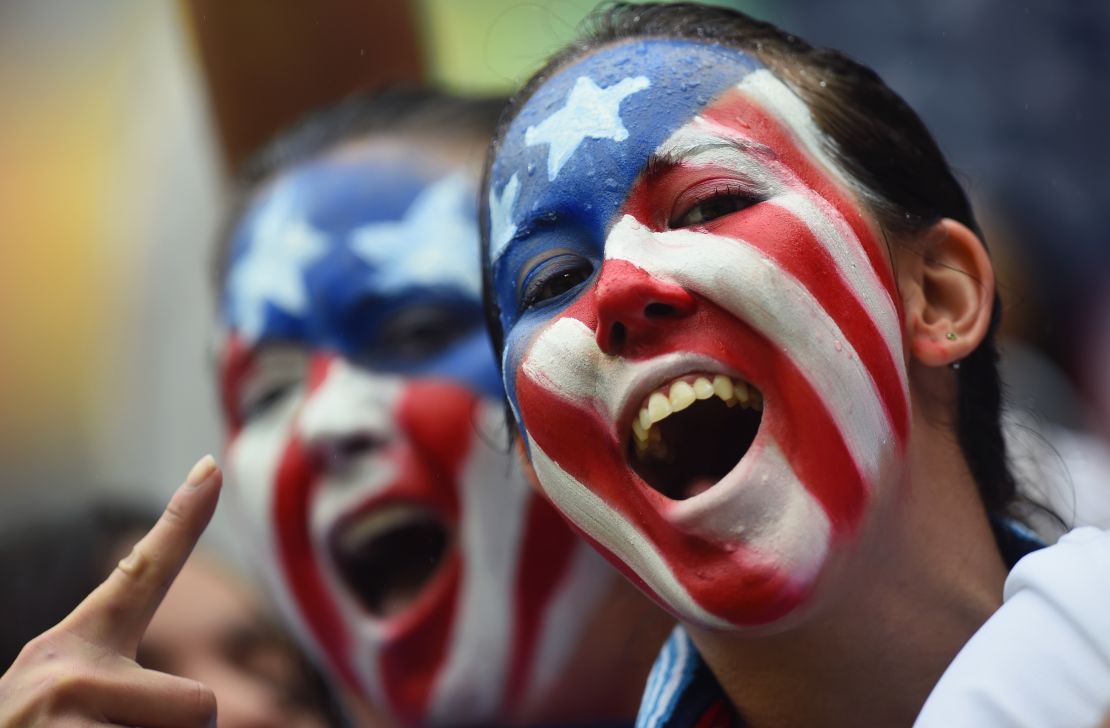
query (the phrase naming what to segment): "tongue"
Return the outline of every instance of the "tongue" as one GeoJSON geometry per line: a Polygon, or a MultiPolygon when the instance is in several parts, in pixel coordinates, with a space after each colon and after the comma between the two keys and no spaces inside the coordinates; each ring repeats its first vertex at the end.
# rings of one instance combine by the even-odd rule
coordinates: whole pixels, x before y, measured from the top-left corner
{"type": "Polygon", "coordinates": [[[411,584],[395,587],[386,591],[384,595],[379,598],[378,605],[378,616],[382,618],[388,618],[403,611],[412,604],[421,591],[423,584],[411,584]]]}
{"type": "Polygon", "coordinates": [[[690,498],[708,490],[716,483],[708,478],[695,478],[688,483],[684,490],[684,498],[690,498]]]}

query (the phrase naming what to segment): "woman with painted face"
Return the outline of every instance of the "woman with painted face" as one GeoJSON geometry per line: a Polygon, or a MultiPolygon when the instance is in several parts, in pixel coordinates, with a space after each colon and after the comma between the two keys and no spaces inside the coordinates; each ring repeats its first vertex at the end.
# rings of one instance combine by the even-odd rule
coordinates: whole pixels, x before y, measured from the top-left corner
{"type": "Polygon", "coordinates": [[[994,338],[999,312],[993,270],[968,200],[918,116],[868,68],[733,11],[687,4],[617,5],[598,16],[595,30],[551,59],[508,105],[491,146],[484,185],[483,252],[487,312],[521,442],[544,492],[571,523],[622,571],[683,623],[661,654],[640,710],[642,725],[909,726],[951,663],[921,719],[925,725],[1035,725],[1093,725],[1110,706],[1109,542],[1106,534],[1085,531],[1012,567],[1039,544],[1025,528],[999,425],[1001,402],[994,338]]]}
{"type": "Polygon", "coordinates": [[[398,90],[354,98],[317,114],[276,141],[249,166],[219,254],[216,274],[223,327],[219,378],[228,433],[226,463],[244,523],[286,616],[362,711],[412,725],[519,723],[629,719],[635,712],[643,681],[672,621],[619,578],[529,486],[507,445],[501,387],[481,312],[476,199],[481,161],[502,100],[477,101],[425,91],[398,90]]]}

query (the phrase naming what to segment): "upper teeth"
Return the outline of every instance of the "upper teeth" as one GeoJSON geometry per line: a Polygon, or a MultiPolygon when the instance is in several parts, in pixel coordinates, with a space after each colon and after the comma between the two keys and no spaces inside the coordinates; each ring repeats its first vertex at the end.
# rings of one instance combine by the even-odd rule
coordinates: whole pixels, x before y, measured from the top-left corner
{"type": "Polygon", "coordinates": [[[428,514],[423,509],[406,504],[395,504],[375,510],[343,530],[340,537],[340,542],[345,549],[354,550],[364,543],[408,523],[428,519],[428,514]]]}
{"type": "Polygon", "coordinates": [[[751,388],[742,380],[719,374],[711,378],[707,376],[684,377],[660,388],[648,395],[632,424],[637,449],[642,455],[652,444],[661,441],[653,426],[675,412],[683,411],[697,400],[705,400],[717,395],[729,408],[738,404],[757,411],[762,411],[762,398],[758,390],[751,388]]]}

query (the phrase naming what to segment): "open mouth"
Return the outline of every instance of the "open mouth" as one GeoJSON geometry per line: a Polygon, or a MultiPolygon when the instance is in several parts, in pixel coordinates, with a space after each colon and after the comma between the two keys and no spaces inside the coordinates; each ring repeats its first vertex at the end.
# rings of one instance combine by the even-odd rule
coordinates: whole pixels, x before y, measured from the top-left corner
{"type": "Polygon", "coordinates": [[[750,447],[758,431],[763,412],[763,397],[760,391],[744,380],[719,374],[693,374],[680,377],[654,390],[644,399],[632,425],[632,433],[627,449],[628,459],[633,469],[646,484],[672,500],[684,500],[707,490],[732,470],[750,447]]]}
{"type": "Polygon", "coordinates": [[[411,605],[433,578],[446,553],[449,533],[442,519],[427,509],[407,504],[396,504],[377,508],[348,519],[334,530],[329,540],[333,560],[348,587],[370,616],[381,619],[397,615],[411,605]]]}

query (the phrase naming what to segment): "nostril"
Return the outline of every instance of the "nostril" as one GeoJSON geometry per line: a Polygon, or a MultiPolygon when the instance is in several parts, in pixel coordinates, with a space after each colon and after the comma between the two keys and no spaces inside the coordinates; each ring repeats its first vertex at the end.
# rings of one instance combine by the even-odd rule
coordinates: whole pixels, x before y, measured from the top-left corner
{"type": "Polygon", "coordinates": [[[610,352],[617,352],[621,350],[627,338],[628,332],[627,328],[623,323],[617,322],[610,327],[609,346],[610,352]]]}
{"type": "Polygon", "coordinates": [[[677,313],[677,309],[673,305],[657,302],[653,302],[646,305],[644,309],[644,315],[649,318],[658,318],[672,316],[677,313]]]}
{"type": "Polygon", "coordinates": [[[368,454],[382,445],[381,441],[370,435],[363,433],[334,438],[318,448],[318,456],[322,459],[324,467],[331,469],[339,468],[361,455],[368,454]]]}
{"type": "Polygon", "coordinates": [[[379,444],[377,440],[369,435],[364,434],[360,434],[345,438],[338,443],[340,454],[346,457],[351,457],[371,451],[379,444]]]}

